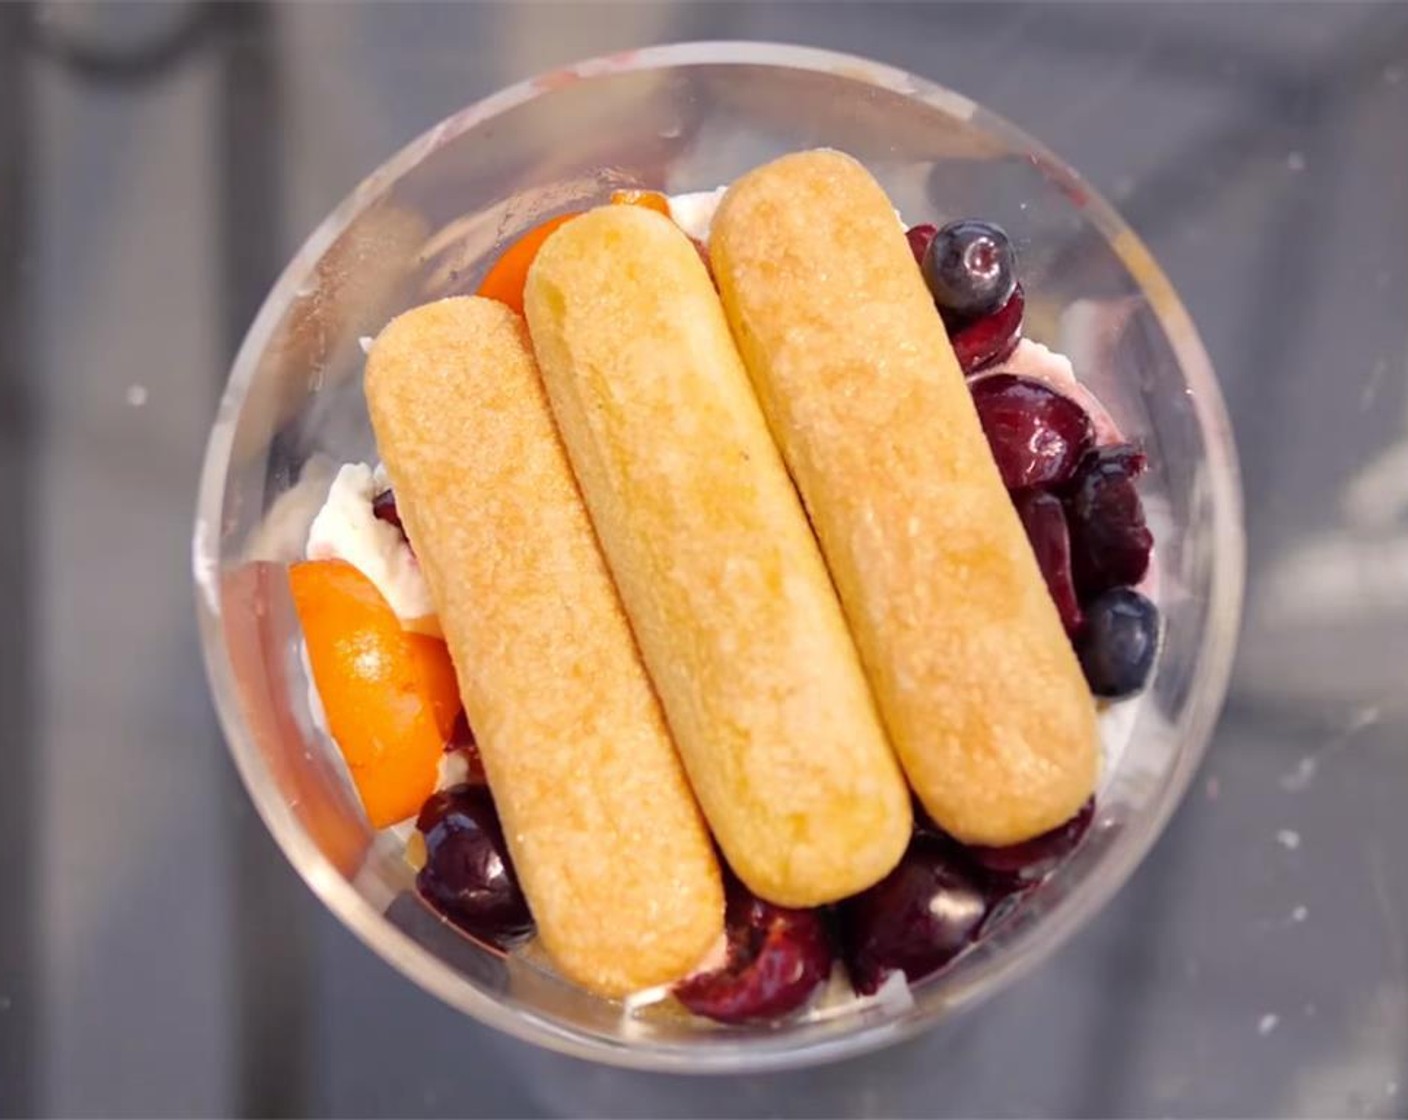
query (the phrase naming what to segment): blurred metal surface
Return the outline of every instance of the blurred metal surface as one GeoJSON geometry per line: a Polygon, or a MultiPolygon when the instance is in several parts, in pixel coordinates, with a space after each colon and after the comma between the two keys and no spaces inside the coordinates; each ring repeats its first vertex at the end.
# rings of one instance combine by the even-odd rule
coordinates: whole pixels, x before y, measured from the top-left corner
{"type": "MultiPolygon", "coordinates": [[[[4,737],[7,780],[0,782],[0,1013],[0,1106],[32,1110],[35,1100],[33,1029],[37,916],[33,852],[35,774],[31,700],[34,676],[29,652],[33,620],[27,597],[34,567],[28,535],[9,532],[0,541],[0,608],[6,621],[6,639],[0,641],[0,710],[8,727],[4,737]]],[[[28,78],[19,32],[31,13],[18,4],[0,10],[0,129],[0,239],[0,474],[14,487],[21,521],[31,520],[34,413],[28,330],[32,307],[26,285],[27,231],[31,210],[26,172],[32,145],[28,78]]]]}
{"type": "Polygon", "coordinates": [[[678,1115],[1403,1115],[1408,1107],[1408,700],[1408,6],[600,3],[447,6],[0,5],[0,453],[11,514],[0,547],[0,714],[0,1114],[678,1115]],[[264,835],[222,751],[199,670],[186,561],[195,474],[220,379],[255,305],[301,237],[365,172],[436,119],[516,78],[586,55],[686,37],[791,40],[872,56],[949,83],[1027,128],[1087,174],[1149,242],[1197,321],[1230,397],[1246,476],[1251,554],[1248,611],[1233,696],[1201,779],[1154,855],[1113,906],[1041,972],[948,1029],[871,1058],[805,1074],[704,1082],[601,1070],[524,1048],[450,1012],[391,972],[321,910],[264,835]]]}

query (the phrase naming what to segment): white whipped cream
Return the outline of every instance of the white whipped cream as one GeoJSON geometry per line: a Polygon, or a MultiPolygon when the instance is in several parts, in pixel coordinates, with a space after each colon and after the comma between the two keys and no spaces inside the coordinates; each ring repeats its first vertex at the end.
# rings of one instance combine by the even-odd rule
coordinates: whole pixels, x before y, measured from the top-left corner
{"type": "Polygon", "coordinates": [[[305,554],[309,560],[338,559],[350,563],[371,581],[404,625],[422,632],[436,632],[435,610],[425,578],[412,551],[397,527],[375,517],[372,502],[383,483],[367,464],[353,463],[341,467],[309,531],[305,554]]]}
{"type": "Polygon", "coordinates": [[[469,759],[463,751],[456,750],[443,753],[438,764],[436,790],[445,790],[469,781],[470,775],[469,759]]]}
{"type": "Polygon", "coordinates": [[[1074,385],[1078,382],[1070,359],[1040,343],[1024,338],[1018,344],[1011,355],[996,367],[997,371],[1037,378],[1047,382],[1058,389],[1074,385]]]}
{"type": "Polygon", "coordinates": [[[714,215],[728,187],[720,186],[712,190],[686,193],[667,197],[671,219],[690,237],[702,242],[707,242],[714,215]]]}

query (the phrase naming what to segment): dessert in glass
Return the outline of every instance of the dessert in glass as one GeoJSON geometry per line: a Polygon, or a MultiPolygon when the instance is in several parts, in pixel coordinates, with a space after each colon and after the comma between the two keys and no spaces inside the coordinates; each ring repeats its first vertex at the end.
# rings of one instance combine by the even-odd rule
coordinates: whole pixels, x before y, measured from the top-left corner
{"type": "Polygon", "coordinates": [[[689,44],[589,62],[506,91],[440,125],[377,172],[310,240],[271,295],[238,359],[208,454],[196,534],[197,581],[211,677],[233,751],[259,808],[298,869],[354,930],[419,983],[491,1024],[572,1054],[646,1068],[732,1071],[816,1062],[898,1038],[979,998],[1047,953],[1127,878],[1188,783],[1225,687],[1242,577],[1235,468],[1214,381],[1186,316],[1142,246],[1074,175],[1027,138],[954,94],[874,64],[820,52],[747,44],[689,44]]]}

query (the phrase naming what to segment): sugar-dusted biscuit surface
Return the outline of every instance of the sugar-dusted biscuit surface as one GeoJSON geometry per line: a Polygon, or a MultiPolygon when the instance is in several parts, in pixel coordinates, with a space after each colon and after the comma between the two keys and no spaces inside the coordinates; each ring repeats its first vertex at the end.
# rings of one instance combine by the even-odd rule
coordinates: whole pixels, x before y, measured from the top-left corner
{"type": "Polygon", "coordinates": [[[594,210],[561,228],[544,244],[527,278],[525,307],[535,349],[556,417],[605,554],[706,817],[730,865],[757,895],[781,905],[806,906],[833,901],[874,884],[896,864],[907,843],[912,822],[908,792],[884,733],[822,558],[734,346],[714,286],[691,241],[665,217],[640,207],[615,206],[594,210]]]}
{"type": "Polygon", "coordinates": [[[1093,791],[1099,761],[1094,705],[1016,514],[1005,492],[950,344],[883,189],[860,163],[833,150],[788,155],[742,176],[727,192],[713,223],[709,251],[732,331],[820,540],[896,750],[920,801],[940,825],[964,842],[1001,846],[1029,838],[1068,820],[1093,791]]]}
{"type": "Polygon", "coordinates": [[[714,851],[599,549],[554,426],[522,320],[502,304],[482,298],[454,298],[416,308],[393,321],[375,341],[366,367],[366,393],[377,441],[397,496],[399,512],[429,583],[513,859],[545,949],[565,975],[598,993],[613,996],[679,979],[715,945],[723,930],[723,890],[714,851]]]}

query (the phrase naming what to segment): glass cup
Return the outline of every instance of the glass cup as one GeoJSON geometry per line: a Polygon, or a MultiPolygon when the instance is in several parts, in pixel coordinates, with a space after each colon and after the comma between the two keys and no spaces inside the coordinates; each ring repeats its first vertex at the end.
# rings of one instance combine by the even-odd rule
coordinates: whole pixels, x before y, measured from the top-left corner
{"type": "Polygon", "coordinates": [[[277,842],[313,890],[364,942],[426,990],[508,1034],[582,1058],[650,1070],[738,1072],[793,1067],[852,1055],[903,1038],[980,1001],[1045,958],[1112,897],[1150,848],[1191,780],[1224,696],[1239,619],[1244,553],[1235,453],[1218,387],[1192,323],[1161,271],[1129,228],[1075,173],[1023,132],[952,91],[868,60],[817,50],[746,42],[673,45],[595,59],[512,86],[438,124],[375,171],[312,234],[269,294],[239,352],[208,443],[193,544],[199,618],[211,686],[229,746],[252,799],[277,842]],[[337,463],[376,458],[360,382],[364,342],[400,311],[429,300],[472,291],[497,250],[550,213],[603,203],[615,188],[642,187],[675,193],[712,188],[786,151],[822,146],[846,150],[868,165],[910,223],[977,215],[1003,224],[1018,243],[1027,298],[1026,335],[1067,354],[1127,437],[1144,441],[1151,465],[1141,488],[1157,542],[1152,592],[1166,619],[1162,652],[1147,692],[1101,717],[1106,757],[1095,824],[1075,855],[951,966],[896,999],[842,1002],[783,1025],[735,1029],[658,1011],[634,1014],[558,979],[532,950],[507,956],[459,933],[419,902],[400,841],[367,825],[334,745],[315,726],[284,565],[298,556],[337,463]]]}

